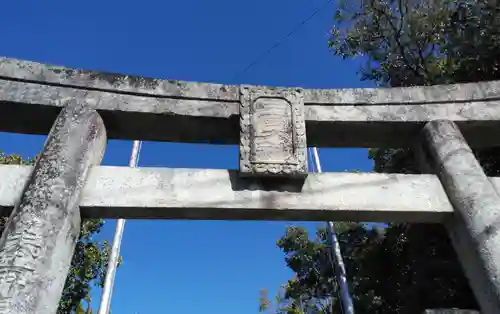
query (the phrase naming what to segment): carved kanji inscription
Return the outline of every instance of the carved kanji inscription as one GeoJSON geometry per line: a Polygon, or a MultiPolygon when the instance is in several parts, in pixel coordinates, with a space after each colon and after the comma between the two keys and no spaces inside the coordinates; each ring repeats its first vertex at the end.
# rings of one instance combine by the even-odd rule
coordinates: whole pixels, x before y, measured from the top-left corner
{"type": "Polygon", "coordinates": [[[263,176],[281,176],[302,177],[307,175],[307,168],[305,126],[303,111],[303,98],[301,90],[293,89],[276,90],[264,88],[243,86],[241,90],[240,125],[241,129],[240,140],[240,171],[242,175],[263,176]]]}

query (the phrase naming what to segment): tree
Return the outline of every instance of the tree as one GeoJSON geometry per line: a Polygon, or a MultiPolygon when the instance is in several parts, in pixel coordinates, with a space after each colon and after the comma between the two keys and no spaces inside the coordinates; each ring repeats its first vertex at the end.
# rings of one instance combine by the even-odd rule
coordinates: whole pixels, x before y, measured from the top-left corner
{"type": "MultiPolygon", "coordinates": [[[[448,240],[440,228],[429,228],[425,225],[393,224],[387,228],[375,227],[354,223],[337,223],[338,236],[349,278],[350,289],[357,313],[422,313],[425,308],[478,308],[448,240]]],[[[285,285],[280,302],[275,303],[285,305],[301,303],[324,309],[324,304],[330,304],[331,309],[323,313],[340,313],[340,303],[338,297],[338,289],[334,281],[333,270],[328,258],[329,250],[323,227],[318,229],[315,237],[311,238],[305,228],[291,226],[287,228],[287,233],[276,243],[284,251],[286,264],[296,275],[285,285]]],[[[283,311],[278,313],[293,313],[285,307],[274,306],[283,311]]]]}
{"type": "Polygon", "coordinates": [[[82,303],[79,303],[75,311],[75,314],[93,314],[93,311],[91,307],[91,298],[88,294],[84,301],[86,302],[86,307],[85,309],[82,303]]]}
{"type": "Polygon", "coordinates": [[[332,312],[333,305],[330,298],[326,300],[312,299],[305,299],[299,298],[295,299],[285,296],[287,289],[289,289],[290,282],[294,282],[297,278],[293,278],[288,284],[281,286],[275,298],[274,304],[269,299],[267,290],[263,289],[261,290],[261,294],[259,300],[259,313],[291,314],[326,314],[332,312]]]}
{"type": "MultiPolygon", "coordinates": [[[[283,311],[275,313],[294,313],[281,305],[300,305],[309,309],[304,312],[308,314],[317,313],[340,313],[341,305],[338,296],[338,288],[335,282],[333,270],[330,260],[330,249],[327,239],[327,232],[325,228],[319,228],[313,238],[305,228],[291,226],[286,229],[286,234],[277,243],[278,247],[285,253],[285,263],[296,274],[284,287],[276,307],[283,311]]],[[[384,231],[379,228],[367,228],[359,223],[336,223],[336,230],[339,242],[344,256],[344,260],[349,276],[357,313],[383,313],[378,311],[381,305],[376,294],[370,286],[372,278],[368,272],[369,267],[377,268],[372,259],[369,264],[364,262],[373,249],[379,247],[378,243],[383,239],[384,231]]]]}
{"type": "MultiPolygon", "coordinates": [[[[105,221],[101,219],[83,219],[80,234],[71,263],[71,267],[67,278],[58,310],[58,314],[79,313],[92,313],[90,306],[90,292],[93,284],[98,285],[102,287],[108,262],[108,254],[110,250],[107,240],[101,243],[92,237],[100,232],[105,221]],[[84,301],[88,304],[84,311],[82,303],[84,301]]],[[[0,164],[33,165],[35,158],[25,160],[20,156],[16,154],[8,155],[0,152],[0,164]]],[[[0,232],[3,232],[7,218],[2,216],[0,219],[0,232]]]]}
{"type": "MultiPolygon", "coordinates": [[[[335,25],[332,31],[329,45],[334,55],[347,59],[362,56],[366,61],[359,71],[362,80],[370,80],[382,87],[392,87],[460,83],[500,79],[500,4],[492,0],[360,0],[341,2],[334,15],[335,25]]],[[[348,228],[338,232],[357,313],[422,313],[425,308],[479,308],[456,257],[447,234],[440,224],[390,224],[383,230],[374,230],[364,225],[350,224],[348,228]]],[[[278,242],[278,246],[285,252],[288,266],[296,273],[297,280],[290,280],[285,293],[286,298],[293,300],[305,296],[309,298],[330,298],[334,304],[338,304],[335,286],[331,286],[332,275],[321,251],[327,246],[321,236],[309,240],[306,230],[299,228],[288,228],[286,234],[278,242]]],[[[388,147],[371,148],[369,157],[375,161],[375,171],[389,173],[419,173],[412,150],[408,148],[388,147]]],[[[500,147],[475,150],[476,155],[488,176],[497,176],[500,171],[500,147]]]]}
{"type": "MultiPolygon", "coordinates": [[[[367,61],[360,71],[361,79],[375,81],[379,86],[388,87],[413,86],[473,82],[487,80],[495,80],[500,78],[500,16],[497,1],[487,0],[364,0],[357,2],[341,3],[335,14],[336,25],[332,30],[329,44],[334,54],[345,59],[363,55],[367,61]]],[[[382,172],[418,173],[411,149],[395,148],[377,148],[370,151],[370,156],[375,162],[375,171],[382,172]]],[[[476,153],[486,172],[490,175],[498,175],[500,168],[500,148],[482,149],[476,153]]]]}

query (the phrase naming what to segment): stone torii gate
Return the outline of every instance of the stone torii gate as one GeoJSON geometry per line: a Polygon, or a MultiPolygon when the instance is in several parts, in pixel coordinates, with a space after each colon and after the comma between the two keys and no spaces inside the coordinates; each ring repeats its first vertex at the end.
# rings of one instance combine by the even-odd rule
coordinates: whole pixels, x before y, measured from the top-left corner
{"type": "Polygon", "coordinates": [[[373,221],[440,222],[447,227],[464,269],[484,314],[500,314],[500,195],[500,178],[487,178],[469,147],[500,145],[500,82],[404,88],[324,90],[190,83],[71,69],[0,57],[0,131],[31,134],[48,134],[44,148],[34,167],[11,165],[0,165],[0,214],[11,215],[0,243],[0,313],[55,313],[70,263],[82,217],[91,218],[240,220],[373,221]],[[105,150],[107,138],[198,143],[240,144],[240,171],[154,168],[133,169],[122,167],[99,166],[105,150]],[[416,147],[424,170],[422,175],[355,173],[307,173],[306,146],[327,147],[416,147]]]}

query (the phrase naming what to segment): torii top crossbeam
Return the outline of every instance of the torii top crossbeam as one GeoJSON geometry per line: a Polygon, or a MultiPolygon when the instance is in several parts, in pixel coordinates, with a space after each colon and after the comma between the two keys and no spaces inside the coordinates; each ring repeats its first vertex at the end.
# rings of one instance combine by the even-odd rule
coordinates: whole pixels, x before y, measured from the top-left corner
{"type": "MultiPolygon", "coordinates": [[[[213,143],[236,144],[240,142],[240,127],[239,120],[241,93],[241,86],[173,81],[66,68],[7,58],[0,58],[0,100],[2,107],[0,118],[0,131],[37,134],[47,134],[59,111],[67,99],[82,99],[98,110],[105,122],[109,138],[200,143],[213,143]]],[[[250,88],[266,95],[276,95],[300,89],[303,103],[303,112],[309,146],[326,147],[403,147],[411,144],[413,135],[419,131],[425,122],[438,119],[447,119],[456,122],[471,146],[500,145],[500,137],[494,135],[500,126],[500,81],[467,84],[443,85],[424,87],[345,89],[304,89],[268,87],[262,86],[250,88]]]]}

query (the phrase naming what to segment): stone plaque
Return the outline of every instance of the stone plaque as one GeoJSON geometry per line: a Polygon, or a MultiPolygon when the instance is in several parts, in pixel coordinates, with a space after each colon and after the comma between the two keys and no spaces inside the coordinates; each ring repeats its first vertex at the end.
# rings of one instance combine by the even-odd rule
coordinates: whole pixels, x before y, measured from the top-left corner
{"type": "Polygon", "coordinates": [[[251,176],[278,176],[305,177],[307,173],[307,160],[306,155],[307,149],[305,128],[303,95],[301,89],[275,89],[256,87],[242,86],[240,94],[240,174],[251,176]]]}

